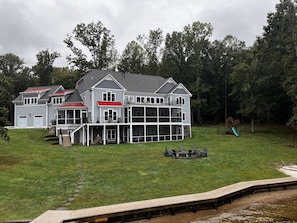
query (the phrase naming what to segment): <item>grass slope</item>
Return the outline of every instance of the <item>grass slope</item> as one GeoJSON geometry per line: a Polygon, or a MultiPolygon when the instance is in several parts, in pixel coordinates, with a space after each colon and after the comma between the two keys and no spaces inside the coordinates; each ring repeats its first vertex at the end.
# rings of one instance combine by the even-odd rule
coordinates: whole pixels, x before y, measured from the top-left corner
{"type": "Polygon", "coordinates": [[[297,163],[297,157],[296,140],[281,127],[267,126],[260,126],[254,134],[249,133],[243,126],[239,129],[240,137],[218,134],[218,127],[193,127],[193,138],[178,142],[147,143],[98,146],[74,146],[67,148],[46,143],[42,137],[47,134],[45,130],[10,130],[9,134],[11,139],[9,143],[0,140],[0,220],[21,219],[32,219],[49,209],[55,209],[61,206],[74,194],[77,183],[80,178],[80,161],[82,164],[84,177],[82,187],[79,194],[71,204],[69,209],[75,209],[170,196],[203,192],[241,181],[274,178],[286,176],[274,168],[283,160],[288,163],[297,163]],[[165,146],[169,149],[178,149],[181,144],[186,149],[191,149],[195,144],[200,149],[207,146],[209,157],[194,160],[172,159],[163,156],[165,146]]]}

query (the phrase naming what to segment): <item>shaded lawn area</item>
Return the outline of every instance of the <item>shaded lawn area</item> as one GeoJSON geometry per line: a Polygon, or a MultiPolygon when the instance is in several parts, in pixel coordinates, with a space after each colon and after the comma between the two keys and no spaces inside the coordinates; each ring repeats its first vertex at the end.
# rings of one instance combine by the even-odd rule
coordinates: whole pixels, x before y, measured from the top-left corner
{"type": "Polygon", "coordinates": [[[0,220],[19,219],[32,219],[49,209],[55,209],[64,204],[67,199],[74,194],[75,188],[80,177],[80,165],[78,161],[82,161],[84,180],[79,194],[68,208],[77,209],[140,200],[179,195],[203,192],[242,181],[284,177],[284,174],[276,170],[276,166],[281,164],[282,160],[288,163],[297,163],[297,151],[295,139],[286,134],[283,127],[269,126],[260,126],[256,128],[256,133],[250,134],[243,125],[239,129],[240,137],[218,134],[218,126],[211,127],[193,127],[193,138],[178,142],[147,143],[98,146],[73,146],[69,148],[49,144],[44,141],[45,130],[10,130],[9,134],[11,139],[10,143],[0,142],[0,220]],[[164,148],[179,150],[180,144],[186,149],[192,149],[196,144],[200,150],[204,147],[208,147],[208,157],[190,160],[169,158],[164,156],[164,148]]]}

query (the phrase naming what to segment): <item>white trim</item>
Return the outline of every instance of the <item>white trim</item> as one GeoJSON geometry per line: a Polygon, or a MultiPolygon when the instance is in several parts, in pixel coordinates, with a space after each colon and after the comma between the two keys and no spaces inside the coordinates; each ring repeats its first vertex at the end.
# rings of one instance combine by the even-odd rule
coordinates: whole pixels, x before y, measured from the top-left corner
{"type": "Polygon", "coordinates": [[[103,128],[102,137],[103,141],[103,145],[106,145],[106,125],[104,125],[103,128]]]}
{"type": "Polygon", "coordinates": [[[117,125],[117,131],[116,129],[117,133],[116,132],[117,135],[117,144],[120,144],[120,127],[121,126],[117,125]]]}
{"type": "Polygon", "coordinates": [[[60,90],[62,87],[62,90],[66,90],[65,89],[62,85],[58,85],[60,86],[51,94],[54,94],[60,90]]]}
{"type": "MultiPolygon", "coordinates": [[[[186,91],[187,92],[187,96],[188,94],[191,98],[192,95],[186,87],[181,83],[180,83],[172,90],[172,94],[175,90],[180,89],[182,89],[186,91]]],[[[182,94],[177,94],[180,95],[182,94]]]]}
{"type": "MultiPolygon", "coordinates": [[[[120,82],[118,82],[110,73],[106,75],[104,76],[106,77],[104,77],[100,80],[91,86],[91,88],[96,88],[96,86],[103,82],[103,81],[112,79],[119,87],[120,88],[125,91],[126,91],[126,90],[120,82]]],[[[118,89],[113,89],[116,90],[120,90],[118,89]]]]}
{"type": "Polygon", "coordinates": [[[16,105],[16,107],[21,108],[36,107],[42,107],[46,105],[47,104],[29,104],[31,105],[25,104],[21,104],[23,105],[16,105]]]}
{"type": "Polygon", "coordinates": [[[172,79],[174,78],[171,77],[167,79],[163,84],[164,85],[160,85],[162,86],[158,88],[154,93],[156,93],[168,83],[178,84],[172,79]]]}

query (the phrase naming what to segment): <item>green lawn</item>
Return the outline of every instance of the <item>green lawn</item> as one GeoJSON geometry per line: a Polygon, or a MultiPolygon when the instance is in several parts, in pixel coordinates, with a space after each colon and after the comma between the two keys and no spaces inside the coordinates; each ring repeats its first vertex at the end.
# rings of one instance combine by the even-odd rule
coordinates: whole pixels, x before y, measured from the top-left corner
{"type": "Polygon", "coordinates": [[[286,176],[275,169],[283,161],[287,163],[297,164],[297,143],[292,134],[288,134],[283,127],[269,126],[256,126],[256,133],[250,134],[243,125],[239,129],[240,137],[218,134],[223,128],[213,127],[193,127],[193,138],[180,142],[171,142],[93,146],[89,147],[81,146],[74,146],[67,148],[45,142],[43,136],[48,133],[44,130],[9,130],[10,142],[0,141],[0,220],[27,219],[33,219],[49,209],[55,209],[61,206],[74,194],[79,181],[83,179],[82,187],[79,194],[71,204],[69,209],[75,209],[162,197],[202,192],[242,181],[282,177],[286,176]],[[186,149],[192,148],[195,144],[200,149],[207,146],[209,157],[192,160],[176,159],[163,157],[165,145],[168,149],[178,149],[181,144],[186,149]]]}

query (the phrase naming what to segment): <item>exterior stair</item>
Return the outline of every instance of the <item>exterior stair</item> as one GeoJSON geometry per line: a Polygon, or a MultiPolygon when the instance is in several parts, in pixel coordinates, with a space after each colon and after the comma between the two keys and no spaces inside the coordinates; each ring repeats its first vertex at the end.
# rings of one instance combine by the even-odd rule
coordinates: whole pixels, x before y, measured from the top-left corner
{"type": "Polygon", "coordinates": [[[49,130],[49,134],[55,134],[56,130],[56,127],[51,127],[49,130]]]}
{"type": "Polygon", "coordinates": [[[62,138],[63,139],[62,142],[62,146],[65,147],[71,147],[71,145],[70,136],[68,135],[63,135],[62,138]]]}
{"type": "Polygon", "coordinates": [[[53,134],[49,134],[45,136],[44,135],[44,140],[47,142],[49,142],[54,145],[57,144],[59,144],[59,138],[53,134]]]}

